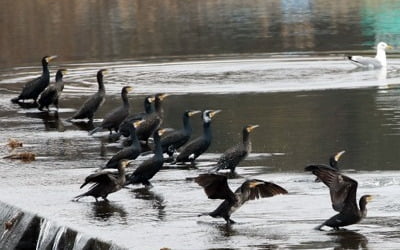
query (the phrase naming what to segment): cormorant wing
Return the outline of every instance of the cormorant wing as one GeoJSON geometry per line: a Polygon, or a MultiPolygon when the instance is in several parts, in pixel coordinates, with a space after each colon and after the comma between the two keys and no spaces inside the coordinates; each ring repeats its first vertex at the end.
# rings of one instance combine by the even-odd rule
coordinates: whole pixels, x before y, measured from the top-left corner
{"type": "Polygon", "coordinates": [[[243,203],[249,200],[253,200],[261,198],[270,197],[280,194],[287,194],[288,192],[287,190],[276,184],[256,179],[252,179],[244,182],[235,192],[235,194],[243,193],[242,194],[249,192],[248,193],[248,195],[243,195],[241,196],[245,199],[242,200],[243,203]]]}
{"type": "Polygon", "coordinates": [[[141,150],[140,148],[134,148],[131,144],[131,146],[123,148],[114,155],[113,155],[111,159],[107,162],[106,167],[111,167],[108,165],[110,165],[114,168],[116,168],[118,165],[120,160],[125,159],[131,159],[135,158],[140,154],[141,150]]]}
{"type": "Polygon", "coordinates": [[[177,158],[178,159],[185,159],[189,157],[190,157],[190,155],[196,152],[201,151],[201,153],[206,146],[207,148],[206,142],[203,137],[199,137],[189,142],[187,143],[189,144],[184,145],[179,154],[177,158]]]}
{"type": "Polygon", "coordinates": [[[102,172],[97,172],[90,175],[85,178],[85,182],[79,187],[81,188],[88,184],[89,183],[107,183],[115,181],[116,177],[115,176],[114,177],[115,173],[108,171],[100,171],[102,172]]]}
{"type": "Polygon", "coordinates": [[[104,117],[102,124],[102,126],[107,126],[111,125],[116,122],[122,122],[122,120],[124,120],[129,113],[128,109],[127,111],[123,106],[119,106],[121,107],[118,107],[113,110],[104,117]]]}
{"type": "Polygon", "coordinates": [[[53,84],[49,86],[40,94],[38,102],[39,104],[44,106],[47,105],[51,104],[57,97],[57,89],[55,85],[53,84]]]}
{"type": "Polygon", "coordinates": [[[101,92],[97,92],[91,96],[83,103],[81,107],[73,117],[80,120],[81,116],[86,116],[88,112],[95,112],[102,104],[104,100],[104,94],[99,93],[101,92]]]}
{"type": "Polygon", "coordinates": [[[57,93],[57,89],[55,85],[53,84],[54,85],[49,85],[41,94],[41,96],[45,97],[44,98],[56,95],[57,93]]]}
{"type": "Polygon", "coordinates": [[[230,148],[223,153],[219,159],[217,163],[219,169],[228,168],[227,163],[228,165],[227,161],[231,163],[234,167],[235,166],[247,155],[247,152],[241,143],[230,148]]]}
{"type": "Polygon", "coordinates": [[[142,123],[136,128],[136,132],[140,140],[144,133],[146,136],[150,135],[160,126],[161,120],[156,113],[152,113],[148,115],[147,115],[142,123]]]}
{"type": "Polygon", "coordinates": [[[227,177],[222,175],[214,174],[201,174],[193,180],[197,183],[202,187],[203,187],[205,192],[209,199],[218,199],[235,200],[235,196],[231,189],[229,187],[227,181],[227,177]]]}
{"type": "Polygon", "coordinates": [[[148,173],[148,172],[152,172],[152,166],[154,161],[153,159],[154,155],[153,157],[145,160],[136,168],[132,174],[132,176],[137,175],[144,175],[148,173]]]}
{"type": "Polygon", "coordinates": [[[31,88],[38,84],[42,79],[42,76],[38,76],[40,77],[37,77],[31,80],[26,83],[25,84],[23,90],[27,88],[31,88]]]}
{"type": "Polygon", "coordinates": [[[167,144],[168,145],[174,144],[182,140],[185,140],[187,136],[186,135],[184,131],[180,130],[174,130],[170,132],[169,132],[164,136],[161,139],[161,144],[164,148],[167,144]]]}
{"type": "Polygon", "coordinates": [[[330,194],[331,198],[332,206],[335,211],[341,212],[349,206],[357,208],[356,200],[357,182],[354,180],[344,175],[343,175],[333,168],[327,166],[321,165],[310,165],[305,168],[306,171],[310,171],[320,179],[330,190],[330,194]]]}
{"type": "Polygon", "coordinates": [[[23,97],[30,95],[31,93],[42,80],[42,76],[37,77],[27,82],[24,86],[21,92],[20,96],[24,96],[23,97]]]}

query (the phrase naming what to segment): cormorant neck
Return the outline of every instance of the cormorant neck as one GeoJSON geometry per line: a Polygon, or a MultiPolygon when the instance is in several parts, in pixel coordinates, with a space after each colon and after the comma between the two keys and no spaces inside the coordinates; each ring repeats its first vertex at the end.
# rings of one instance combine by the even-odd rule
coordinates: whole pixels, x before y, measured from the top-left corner
{"type": "Polygon", "coordinates": [[[150,103],[146,101],[144,105],[146,115],[147,114],[149,114],[153,112],[152,106],[151,103],[150,103]]]}
{"type": "Polygon", "coordinates": [[[250,133],[245,130],[243,132],[243,144],[244,144],[246,145],[250,143],[250,133]]]}
{"type": "Polygon", "coordinates": [[[156,98],[155,105],[155,110],[161,118],[163,115],[162,101],[157,99],[156,98]]]}
{"type": "Polygon", "coordinates": [[[162,155],[163,151],[162,153],[162,147],[160,141],[160,137],[157,131],[156,131],[153,136],[154,140],[154,154],[158,156],[158,155],[162,155]]]}
{"type": "Polygon", "coordinates": [[[56,81],[55,85],[58,91],[62,91],[64,87],[63,78],[63,74],[61,72],[57,72],[56,77],[56,81]]]}
{"type": "Polygon", "coordinates": [[[186,132],[191,132],[192,130],[192,128],[190,124],[190,120],[189,116],[185,114],[183,117],[183,127],[186,132]]]}
{"type": "Polygon", "coordinates": [[[126,91],[123,91],[121,95],[123,103],[123,104],[125,107],[129,107],[129,102],[128,98],[127,93],[126,91]]]}
{"type": "Polygon", "coordinates": [[[334,159],[334,156],[333,156],[331,157],[330,158],[329,163],[331,167],[335,168],[336,170],[338,168],[337,165],[338,162],[334,159]]]}
{"type": "Polygon", "coordinates": [[[47,77],[48,77],[49,79],[50,75],[48,67],[48,64],[45,59],[44,61],[43,59],[42,64],[42,74],[47,77]]]}
{"type": "Polygon", "coordinates": [[[362,217],[366,217],[367,213],[367,209],[366,206],[367,204],[366,197],[364,196],[360,198],[359,203],[360,210],[361,214],[362,217]]]}
{"type": "Polygon", "coordinates": [[[125,174],[126,170],[125,172],[125,167],[123,167],[119,165],[118,168],[118,177],[121,178],[125,178],[125,174]]]}
{"type": "Polygon", "coordinates": [[[132,124],[129,128],[131,141],[132,141],[132,146],[138,147],[139,145],[140,147],[140,143],[136,134],[136,130],[132,124]]]}
{"type": "Polygon", "coordinates": [[[105,89],[104,86],[103,79],[103,75],[100,73],[98,73],[97,76],[98,86],[99,90],[103,90],[105,89]]]}
{"type": "Polygon", "coordinates": [[[55,78],[56,82],[62,81],[63,75],[59,70],[56,74],[56,80],[55,78]]]}
{"type": "Polygon", "coordinates": [[[211,138],[212,135],[211,130],[211,122],[204,122],[203,125],[203,132],[204,136],[208,137],[206,138],[211,138]]]}

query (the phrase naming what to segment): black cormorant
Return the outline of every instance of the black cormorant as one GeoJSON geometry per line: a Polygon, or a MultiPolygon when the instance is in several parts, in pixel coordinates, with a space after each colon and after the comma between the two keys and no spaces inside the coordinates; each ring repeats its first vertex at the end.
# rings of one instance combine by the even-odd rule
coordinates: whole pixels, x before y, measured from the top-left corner
{"type": "Polygon", "coordinates": [[[338,152],[333,155],[329,158],[329,165],[334,168],[338,170],[339,170],[339,169],[337,165],[340,158],[346,151],[343,150],[343,151],[338,152]]]}
{"type": "Polygon", "coordinates": [[[127,178],[126,185],[131,184],[139,184],[141,183],[146,186],[152,186],[149,180],[156,174],[160,171],[163,165],[163,157],[162,150],[160,142],[160,136],[169,129],[157,129],[153,134],[155,146],[153,151],[154,153],[153,157],[142,162],[134,172],[127,178]]]}
{"type": "MultiPolygon", "coordinates": [[[[340,158],[345,152],[344,150],[339,152],[338,152],[329,157],[329,166],[336,170],[337,171],[339,171],[339,169],[337,165],[340,158]]],[[[328,165],[322,164],[312,164],[310,165],[319,166],[326,166],[328,165]]],[[[317,182],[321,181],[317,178],[314,180],[317,182]]]]}
{"type": "Polygon", "coordinates": [[[58,105],[59,97],[64,88],[63,76],[67,73],[67,69],[59,69],[56,74],[56,80],[54,84],[50,84],[41,94],[39,97],[38,103],[39,105],[38,109],[42,111],[45,106],[49,112],[49,106],[53,104],[57,109],[58,111],[58,105]]]}
{"type": "Polygon", "coordinates": [[[220,217],[224,219],[229,224],[235,222],[229,217],[247,201],[265,197],[269,197],[280,194],[287,194],[288,192],[283,188],[273,183],[255,179],[247,180],[233,193],[229,187],[227,181],[227,177],[222,175],[208,173],[210,174],[202,174],[195,178],[195,182],[205,189],[204,190],[209,199],[221,199],[225,200],[212,212],[198,215],[208,215],[215,218],[220,217]]]}
{"type": "Polygon", "coordinates": [[[201,113],[201,111],[195,110],[189,110],[184,112],[183,117],[183,127],[181,130],[177,130],[167,134],[163,137],[161,139],[161,144],[163,151],[163,153],[167,153],[170,157],[173,156],[174,152],[189,141],[192,132],[192,128],[190,124],[190,117],[198,113],[201,113]]]}
{"type": "Polygon", "coordinates": [[[144,141],[147,146],[148,143],[148,139],[153,133],[153,132],[161,126],[163,119],[163,112],[162,103],[164,99],[169,95],[160,93],[155,95],[154,100],[155,112],[153,112],[148,115],[144,118],[145,121],[137,128],[136,132],[138,137],[140,141],[144,141]]]}
{"type": "Polygon", "coordinates": [[[121,91],[122,105],[118,107],[106,114],[100,126],[96,128],[90,132],[91,135],[102,129],[108,129],[111,135],[113,130],[117,132],[118,132],[118,129],[121,123],[129,114],[129,102],[127,94],[132,90],[132,88],[128,86],[124,86],[121,91]]]}
{"type": "Polygon", "coordinates": [[[137,113],[129,115],[120,125],[118,130],[120,134],[128,138],[130,134],[129,125],[138,120],[146,120],[146,117],[151,114],[154,110],[152,106],[152,104],[155,100],[156,99],[152,96],[146,96],[144,100],[144,112],[137,113]]]}
{"type": "Polygon", "coordinates": [[[27,99],[33,99],[35,104],[36,102],[38,97],[43,90],[49,85],[50,81],[50,75],[48,67],[48,63],[52,60],[58,57],[56,56],[46,56],[42,58],[42,74],[41,76],[30,81],[26,83],[18,97],[12,99],[10,100],[14,103],[18,103],[21,99],[23,101],[27,99]]]}
{"type": "Polygon", "coordinates": [[[104,200],[107,200],[107,196],[111,193],[118,191],[124,186],[126,178],[125,173],[125,168],[130,162],[126,160],[120,160],[118,167],[118,172],[117,176],[114,172],[106,171],[102,171],[94,173],[86,177],[84,183],[79,187],[81,188],[90,183],[93,183],[92,187],[86,192],[82,194],[75,197],[76,201],[85,196],[93,196],[98,202],[97,198],[100,197],[104,200]]]}
{"type": "Polygon", "coordinates": [[[320,165],[310,165],[305,168],[305,171],[310,171],[328,187],[330,191],[330,195],[333,209],[339,213],[327,220],[315,229],[321,230],[322,226],[328,226],[337,230],[340,227],[355,224],[361,221],[367,214],[366,204],[372,199],[372,195],[365,195],[360,198],[359,203],[359,207],[357,206],[356,195],[358,182],[340,173],[332,167],[320,165]]]}
{"type": "Polygon", "coordinates": [[[214,116],[222,110],[205,110],[203,113],[203,134],[199,137],[189,142],[181,148],[179,155],[176,157],[175,162],[193,162],[203,153],[207,150],[211,143],[212,138],[211,127],[211,121],[214,116]]]}
{"type": "Polygon", "coordinates": [[[234,173],[236,167],[240,162],[246,158],[251,151],[252,148],[250,138],[250,133],[256,128],[260,126],[258,125],[248,125],[243,128],[242,133],[243,138],[241,143],[238,144],[226,150],[218,160],[216,169],[217,171],[221,169],[230,169],[231,173],[234,173]]]}
{"type": "Polygon", "coordinates": [[[98,91],[86,100],[77,112],[70,118],[67,120],[80,119],[89,119],[90,123],[91,121],[92,123],[95,112],[101,107],[105,100],[105,89],[103,81],[103,76],[107,74],[108,73],[107,69],[102,69],[97,72],[98,91]]]}
{"type": "Polygon", "coordinates": [[[115,168],[117,167],[120,160],[124,159],[133,160],[137,158],[140,155],[141,151],[141,146],[139,141],[136,135],[135,128],[136,127],[140,125],[143,121],[141,120],[133,123],[130,127],[130,137],[132,142],[129,146],[124,148],[115,154],[107,163],[103,168],[115,168]]]}

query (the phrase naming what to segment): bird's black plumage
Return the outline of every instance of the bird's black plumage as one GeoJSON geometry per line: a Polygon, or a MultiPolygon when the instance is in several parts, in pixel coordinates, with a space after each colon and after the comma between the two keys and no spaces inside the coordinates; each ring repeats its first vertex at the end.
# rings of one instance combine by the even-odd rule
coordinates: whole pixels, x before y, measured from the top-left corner
{"type": "Polygon", "coordinates": [[[125,172],[125,168],[129,162],[125,160],[120,160],[118,167],[118,174],[108,171],[104,171],[96,172],[86,177],[84,183],[79,187],[81,188],[90,183],[93,183],[92,187],[86,192],[82,194],[75,197],[76,201],[85,196],[92,196],[97,200],[100,196],[103,200],[107,200],[107,196],[111,193],[118,191],[124,186],[126,179],[125,172]]]}
{"type": "MultiPolygon", "coordinates": [[[[312,164],[310,165],[317,166],[322,166],[322,167],[326,166],[330,167],[335,170],[338,171],[339,171],[338,164],[338,162],[340,158],[345,152],[344,150],[342,151],[340,151],[330,156],[329,161],[329,165],[321,164],[312,164]]],[[[317,182],[321,181],[317,178],[314,180],[317,182]]]]}
{"type": "Polygon", "coordinates": [[[322,223],[317,229],[320,229],[324,226],[328,226],[338,230],[341,227],[351,225],[360,222],[367,214],[366,203],[371,200],[372,196],[368,195],[362,196],[359,201],[359,206],[357,206],[356,195],[358,183],[353,179],[342,174],[332,167],[320,165],[310,165],[305,168],[305,171],[310,171],[329,188],[332,205],[333,209],[339,213],[322,223]]]}
{"type": "Polygon", "coordinates": [[[128,138],[130,134],[129,125],[138,120],[142,120],[146,121],[147,116],[148,116],[155,111],[154,110],[152,104],[154,102],[155,98],[152,96],[146,96],[144,100],[144,112],[136,113],[129,115],[120,125],[118,130],[120,134],[128,138]]]}
{"type": "Polygon", "coordinates": [[[105,100],[105,95],[106,93],[103,80],[104,76],[105,75],[106,75],[108,71],[106,69],[102,69],[97,72],[98,91],[87,99],[76,113],[70,118],[67,120],[80,119],[89,119],[89,121],[93,121],[93,119],[94,115],[104,102],[105,100]]]}
{"type": "Polygon", "coordinates": [[[202,174],[195,178],[195,182],[205,189],[204,190],[209,199],[223,199],[224,201],[213,211],[209,213],[205,213],[200,215],[208,215],[215,218],[220,217],[224,219],[228,223],[235,223],[230,218],[233,212],[240,208],[246,201],[262,198],[269,197],[280,194],[287,194],[288,192],[283,188],[273,183],[256,179],[246,180],[234,193],[229,187],[227,181],[227,177],[222,175],[207,173],[209,174],[202,174]]]}
{"type": "Polygon", "coordinates": [[[118,152],[109,160],[104,168],[115,168],[117,167],[120,160],[124,159],[133,160],[137,158],[140,155],[141,151],[141,146],[139,141],[136,135],[135,128],[135,127],[139,126],[142,121],[138,121],[133,124],[131,124],[130,129],[130,138],[132,142],[129,146],[124,148],[118,152]]]}
{"type": "Polygon", "coordinates": [[[196,114],[201,112],[202,111],[193,110],[189,110],[184,112],[183,117],[183,128],[179,130],[176,130],[166,134],[161,139],[161,144],[163,152],[163,153],[167,153],[170,157],[173,155],[175,151],[188,142],[191,136],[192,130],[192,128],[190,122],[190,117],[196,114]]]}
{"type": "Polygon", "coordinates": [[[127,94],[132,90],[132,88],[128,86],[126,86],[122,88],[121,93],[122,105],[118,107],[106,114],[100,126],[91,131],[90,134],[93,134],[98,131],[102,129],[108,129],[110,133],[111,134],[113,130],[118,133],[118,129],[121,123],[129,114],[129,107],[130,107],[128,98],[127,94]]]}
{"type": "Polygon", "coordinates": [[[58,103],[60,95],[64,88],[63,76],[67,73],[67,69],[59,69],[56,74],[55,84],[50,84],[41,94],[39,97],[38,103],[39,105],[38,109],[42,111],[45,106],[48,111],[49,111],[49,107],[50,105],[54,105],[57,109],[58,111],[58,103]]]}
{"type": "Polygon", "coordinates": [[[153,157],[142,162],[134,172],[127,178],[126,185],[131,184],[139,184],[141,183],[146,186],[151,186],[151,183],[148,181],[152,178],[160,171],[163,165],[163,159],[162,150],[160,142],[160,137],[167,129],[157,129],[153,134],[155,146],[153,151],[154,153],[153,157]]]}
{"type": "Polygon", "coordinates": [[[166,94],[160,93],[155,95],[154,100],[155,111],[151,113],[144,118],[145,121],[137,128],[136,132],[139,139],[139,140],[144,141],[147,145],[149,137],[154,133],[155,129],[156,131],[160,127],[163,121],[163,112],[162,103],[164,99],[169,95],[166,94]]]}
{"type": "Polygon", "coordinates": [[[52,60],[56,58],[58,56],[46,56],[42,58],[42,74],[41,76],[30,81],[25,84],[20,94],[16,97],[10,100],[14,103],[18,103],[21,99],[23,101],[29,99],[33,99],[35,104],[37,100],[37,99],[42,92],[42,91],[46,89],[50,82],[50,73],[48,67],[48,63],[52,60]]]}
{"type": "Polygon", "coordinates": [[[345,152],[344,150],[339,152],[338,152],[333,155],[329,158],[329,165],[334,168],[338,170],[339,170],[338,166],[337,165],[340,158],[345,152]]]}
{"type": "Polygon", "coordinates": [[[240,162],[246,158],[251,151],[252,147],[251,148],[250,134],[254,129],[258,127],[258,125],[248,125],[243,128],[242,133],[242,142],[230,148],[224,152],[218,160],[216,169],[217,171],[221,169],[230,169],[231,173],[235,172],[235,168],[240,162]]]}
{"type": "Polygon", "coordinates": [[[202,154],[208,149],[212,141],[211,122],[212,118],[221,110],[205,110],[203,113],[203,134],[195,139],[189,142],[181,148],[179,155],[176,157],[175,162],[193,162],[202,154]]]}

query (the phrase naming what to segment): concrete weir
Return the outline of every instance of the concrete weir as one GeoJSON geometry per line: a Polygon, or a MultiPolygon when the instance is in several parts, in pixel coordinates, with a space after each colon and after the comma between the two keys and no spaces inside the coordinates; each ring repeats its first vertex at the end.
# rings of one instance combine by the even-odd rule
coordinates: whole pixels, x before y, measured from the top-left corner
{"type": "Polygon", "coordinates": [[[112,243],[95,238],[90,237],[71,228],[60,225],[40,216],[36,215],[0,201],[0,221],[3,225],[0,229],[0,249],[34,249],[38,250],[57,249],[73,250],[90,249],[107,250],[109,249],[116,250],[125,249],[112,243]]]}

